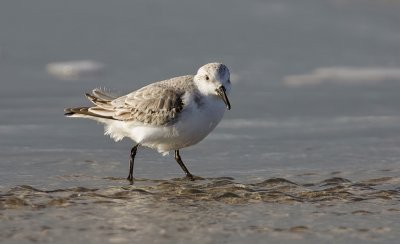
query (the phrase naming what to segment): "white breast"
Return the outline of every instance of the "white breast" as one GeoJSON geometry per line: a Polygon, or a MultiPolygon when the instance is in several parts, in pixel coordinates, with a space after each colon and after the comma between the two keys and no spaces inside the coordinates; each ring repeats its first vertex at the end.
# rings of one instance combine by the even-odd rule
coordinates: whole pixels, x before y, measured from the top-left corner
{"type": "Polygon", "coordinates": [[[222,101],[216,99],[212,97],[207,97],[202,100],[201,106],[191,106],[191,108],[184,112],[175,126],[175,129],[179,139],[181,141],[180,148],[190,146],[195,144],[199,142],[205,138],[218,124],[221,120],[223,116],[226,109],[222,101]]]}
{"type": "Polygon", "coordinates": [[[205,138],[218,124],[221,120],[226,109],[222,101],[213,97],[203,97],[200,105],[196,104],[192,97],[188,97],[187,104],[182,112],[179,116],[177,122],[171,125],[163,126],[152,126],[140,124],[132,122],[113,121],[106,126],[106,134],[109,134],[114,140],[120,140],[124,137],[128,137],[136,142],[148,147],[159,150],[158,152],[165,154],[172,150],[176,150],[196,144],[205,138]]]}

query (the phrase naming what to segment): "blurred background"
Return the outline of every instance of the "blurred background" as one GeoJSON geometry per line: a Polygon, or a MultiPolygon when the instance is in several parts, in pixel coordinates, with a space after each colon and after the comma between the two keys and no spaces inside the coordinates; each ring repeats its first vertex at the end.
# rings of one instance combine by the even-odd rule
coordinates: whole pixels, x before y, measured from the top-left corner
{"type": "MultiPolygon", "coordinates": [[[[184,243],[194,238],[199,243],[228,243],[261,242],[265,240],[293,240],[305,243],[327,241],[358,242],[382,240],[397,242],[400,228],[398,214],[400,157],[400,0],[305,0],[191,1],[71,0],[67,1],[51,0],[22,1],[2,0],[0,6],[0,208],[0,239],[16,243],[20,241],[99,242],[157,242],[184,243]],[[218,197],[209,202],[193,201],[186,206],[183,202],[185,191],[179,193],[180,198],[169,200],[163,194],[174,192],[160,186],[158,200],[130,194],[150,180],[164,180],[169,184],[187,184],[169,181],[184,174],[171,155],[164,157],[149,149],[141,148],[136,158],[134,176],[144,179],[127,188],[129,150],[133,143],[127,139],[117,144],[104,135],[102,126],[92,121],[65,118],[62,110],[67,107],[90,105],[83,95],[98,87],[105,87],[122,95],[155,81],[188,74],[195,74],[198,68],[207,62],[223,62],[230,68],[233,85],[230,99],[232,106],[218,127],[203,141],[195,146],[181,150],[181,156],[193,174],[205,177],[223,177],[221,190],[247,188],[261,196],[276,188],[258,189],[259,185],[250,183],[280,177],[272,186],[296,182],[301,191],[325,192],[325,188],[337,184],[333,192],[340,189],[356,200],[339,200],[338,204],[313,199],[294,204],[278,201],[267,205],[253,199],[240,206],[221,203],[218,197]],[[127,200],[121,200],[121,194],[128,194],[127,200]]],[[[290,198],[294,184],[281,188],[284,200],[290,198]]],[[[213,192],[220,178],[210,178],[213,184],[203,186],[206,192],[213,192]]],[[[273,196],[266,196],[267,201],[274,201],[273,196]]]]}
{"type": "MultiPolygon", "coordinates": [[[[304,1],[207,1],[197,2],[177,1],[58,1],[5,1],[0,4],[0,126],[1,184],[8,184],[20,180],[36,181],[46,167],[46,174],[85,170],[77,162],[84,160],[99,161],[98,173],[109,175],[125,174],[131,141],[115,143],[103,135],[102,126],[92,121],[63,118],[64,107],[88,105],[83,94],[97,87],[105,87],[122,94],[130,92],[152,82],[186,74],[194,74],[201,65],[214,61],[223,62],[230,68],[234,84],[230,97],[233,109],[227,112],[222,123],[205,141],[184,151],[183,156],[194,172],[207,175],[234,175],[263,174],[270,169],[295,168],[308,168],[375,167],[398,163],[400,139],[399,83],[400,79],[400,5],[398,1],[360,1],[356,0],[304,1]]],[[[144,148],[138,155],[137,173],[146,177],[167,177],[181,174],[172,159],[162,157],[144,148]]]]}

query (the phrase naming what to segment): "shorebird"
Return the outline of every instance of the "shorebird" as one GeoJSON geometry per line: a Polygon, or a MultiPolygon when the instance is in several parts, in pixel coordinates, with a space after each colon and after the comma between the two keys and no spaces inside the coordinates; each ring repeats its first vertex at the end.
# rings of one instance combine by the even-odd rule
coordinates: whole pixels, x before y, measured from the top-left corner
{"type": "Polygon", "coordinates": [[[101,89],[94,89],[91,94],[86,93],[86,97],[95,105],[90,107],[65,108],[65,115],[69,117],[79,117],[93,119],[105,125],[105,133],[116,141],[120,141],[125,137],[132,139],[135,143],[130,152],[129,174],[127,179],[133,182],[133,169],[136,153],[139,146],[143,146],[155,149],[164,156],[174,149],[175,159],[190,180],[194,180],[194,176],[189,171],[183,162],[180,155],[179,150],[196,144],[205,138],[217,125],[221,121],[226,109],[230,110],[231,106],[227,95],[231,91],[230,73],[228,68],[223,63],[209,63],[199,68],[196,75],[181,76],[153,83],[121,97],[116,97],[101,89]]]}

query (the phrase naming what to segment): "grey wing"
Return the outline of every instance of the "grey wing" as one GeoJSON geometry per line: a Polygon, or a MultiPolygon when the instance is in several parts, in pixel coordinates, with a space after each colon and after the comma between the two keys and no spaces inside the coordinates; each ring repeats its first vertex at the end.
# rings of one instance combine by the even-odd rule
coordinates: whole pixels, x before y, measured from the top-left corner
{"type": "Polygon", "coordinates": [[[112,106],[111,102],[117,98],[116,96],[110,94],[106,91],[99,88],[95,88],[97,89],[92,90],[92,94],[87,93],[85,94],[88,99],[95,105],[101,108],[107,109],[111,109],[113,107],[112,106]]]}
{"type": "Polygon", "coordinates": [[[97,92],[93,91],[91,95],[87,93],[87,97],[97,106],[89,108],[90,112],[103,116],[108,116],[116,120],[127,121],[135,121],[151,125],[164,125],[173,121],[183,109],[182,95],[184,95],[183,91],[177,90],[162,83],[155,83],[142,88],[125,96],[113,99],[107,94],[97,92]]]}

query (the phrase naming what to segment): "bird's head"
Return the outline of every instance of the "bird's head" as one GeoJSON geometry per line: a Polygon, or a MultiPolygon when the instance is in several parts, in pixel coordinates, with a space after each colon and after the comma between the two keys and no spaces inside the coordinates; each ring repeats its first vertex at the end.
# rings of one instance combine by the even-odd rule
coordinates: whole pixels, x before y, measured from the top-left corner
{"type": "Polygon", "coordinates": [[[214,95],[219,97],[225,104],[228,110],[230,110],[231,106],[227,95],[229,94],[231,89],[230,74],[229,70],[224,64],[218,63],[209,63],[201,67],[200,67],[197,73],[194,77],[194,81],[198,88],[201,93],[205,95],[214,95]]]}

